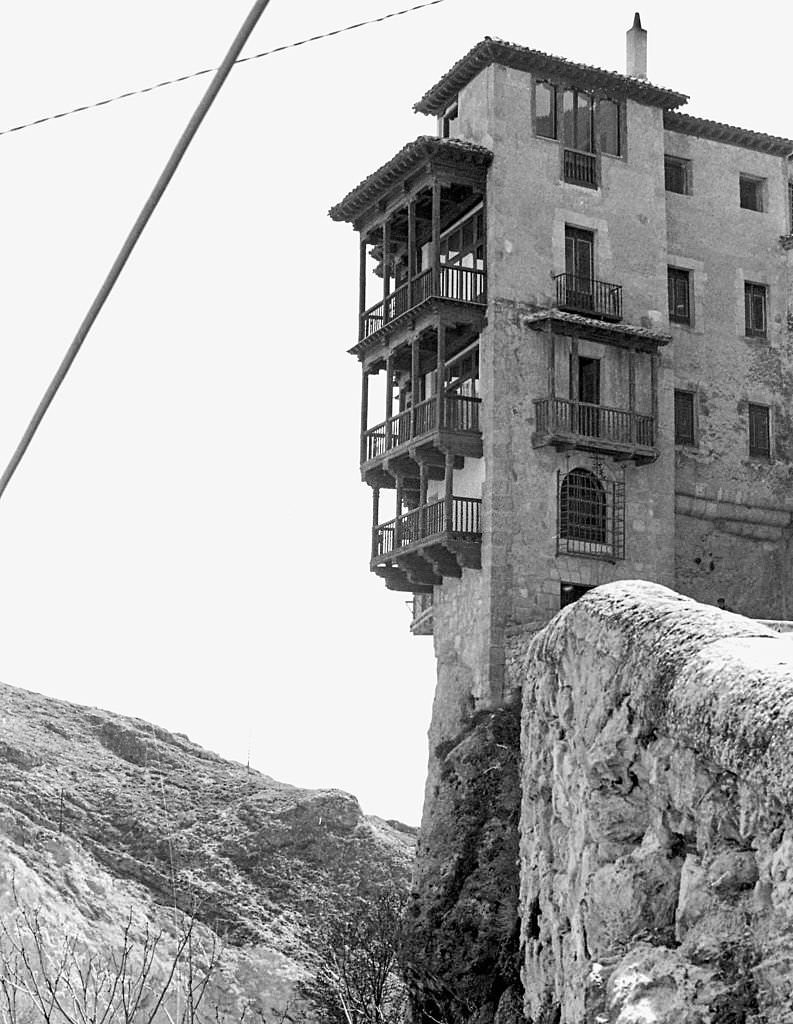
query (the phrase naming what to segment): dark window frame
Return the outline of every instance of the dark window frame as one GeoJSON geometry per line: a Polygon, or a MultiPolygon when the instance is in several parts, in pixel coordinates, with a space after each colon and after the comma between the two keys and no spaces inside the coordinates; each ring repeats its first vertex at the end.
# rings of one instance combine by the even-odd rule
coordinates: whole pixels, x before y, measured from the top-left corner
{"type": "Polygon", "coordinates": [[[745,336],[755,338],[768,338],[768,286],[762,283],[745,281],[744,286],[745,310],[745,336]]]}
{"type": "Polygon", "coordinates": [[[546,79],[536,78],[534,82],[533,103],[534,133],[536,137],[559,141],[568,149],[597,156],[605,155],[622,159],[625,155],[625,106],[623,102],[610,96],[604,96],[575,87],[553,82],[546,79]],[[564,93],[573,93],[573,111],[577,111],[579,96],[586,97],[589,106],[588,145],[581,145],[578,136],[578,115],[574,117],[573,128],[574,144],[567,143],[564,138],[564,93]],[[602,132],[601,109],[606,110],[605,104],[613,109],[616,116],[612,126],[616,135],[616,152],[602,147],[600,143],[602,132]],[[543,122],[547,117],[552,121],[548,133],[539,130],[538,93],[540,89],[547,90],[550,95],[550,109],[548,115],[542,115],[543,122]]]}
{"type": "Polygon", "coordinates": [[[696,446],[696,411],[695,392],[684,389],[674,389],[674,420],[675,444],[691,447],[696,446]]]}
{"type": "Polygon", "coordinates": [[[534,84],[534,102],[535,134],[539,137],[554,140],[558,140],[558,95],[559,89],[557,85],[546,80],[539,79],[535,79],[534,84]],[[552,123],[551,130],[552,134],[544,134],[538,130],[538,125],[539,117],[537,113],[537,95],[539,87],[544,87],[550,92],[550,107],[549,116],[552,123]]]}
{"type": "Polygon", "coordinates": [[[692,326],[693,321],[692,312],[691,291],[692,275],[690,270],[673,266],[668,266],[668,315],[671,323],[692,326]]]}
{"type": "Polygon", "coordinates": [[[692,194],[691,181],[691,160],[675,156],[671,154],[664,154],[664,163],[665,191],[683,195],[688,195],[692,194]],[[677,171],[680,175],[681,188],[671,187],[669,186],[675,183],[671,171],[677,171]]]}
{"type": "Polygon", "coordinates": [[[767,179],[747,174],[739,174],[739,202],[741,208],[758,212],[767,212],[766,189],[767,179]]]}
{"type": "Polygon", "coordinates": [[[771,411],[769,406],[756,403],[748,403],[749,457],[771,459],[771,411]]]}

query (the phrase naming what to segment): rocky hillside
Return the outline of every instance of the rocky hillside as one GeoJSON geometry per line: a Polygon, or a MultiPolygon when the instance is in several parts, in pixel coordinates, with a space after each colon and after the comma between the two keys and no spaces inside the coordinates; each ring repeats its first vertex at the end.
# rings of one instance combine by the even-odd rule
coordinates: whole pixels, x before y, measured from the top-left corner
{"type": "Polygon", "coordinates": [[[80,935],[93,948],[110,948],[118,942],[122,924],[131,912],[139,930],[145,921],[173,932],[174,906],[197,915],[204,944],[219,936],[224,946],[223,969],[211,997],[234,1015],[246,1001],[266,1012],[300,1004],[294,988],[306,969],[305,931],[320,911],[333,907],[339,893],[388,878],[407,886],[415,839],[410,828],[364,816],[355,798],[339,791],[309,791],[286,785],[208,752],[183,737],[144,722],[57,701],[0,684],[0,916],[6,921],[16,902],[39,908],[52,934],[80,935]]]}

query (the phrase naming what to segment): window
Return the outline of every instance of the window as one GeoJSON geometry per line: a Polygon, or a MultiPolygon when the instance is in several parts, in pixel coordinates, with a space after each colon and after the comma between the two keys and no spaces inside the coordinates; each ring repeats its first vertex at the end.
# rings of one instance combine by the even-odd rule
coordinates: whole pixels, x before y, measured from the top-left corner
{"type": "Polygon", "coordinates": [[[749,337],[767,337],[767,287],[763,284],[745,282],[745,334],[749,337]]]}
{"type": "Polygon", "coordinates": [[[546,82],[538,81],[535,85],[535,129],[538,136],[553,139],[557,139],[556,107],[557,99],[557,91],[555,86],[546,82]]]}
{"type": "Polygon", "coordinates": [[[741,208],[762,212],[765,207],[764,201],[765,179],[757,178],[745,175],[740,175],[739,184],[740,204],[741,208]]]}
{"type": "Polygon", "coordinates": [[[563,91],[562,106],[562,138],[565,146],[583,152],[590,153],[594,151],[593,139],[592,98],[589,94],[575,89],[567,89],[563,91]]]}
{"type": "Polygon", "coordinates": [[[674,395],[675,439],[675,444],[694,446],[695,442],[694,403],[694,392],[675,390],[674,395]]]}
{"type": "Polygon", "coordinates": [[[577,601],[593,588],[592,586],[578,584],[566,582],[561,582],[560,587],[560,608],[563,608],[577,601]]]}
{"type": "Polygon", "coordinates": [[[441,119],[441,138],[449,138],[451,131],[451,122],[457,119],[459,111],[458,101],[454,100],[447,108],[444,112],[441,119]]]}
{"type": "Polygon", "coordinates": [[[670,322],[685,324],[691,324],[690,293],[690,271],[668,267],[668,305],[670,322]]]}
{"type": "Polygon", "coordinates": [[[617,156],[621,155],[620,120],[620,113],[619,104],[609,99],[598,99],[595,109],[595,131],[598,148],[601,153],[617,156]]]}
{"type": "Polygon", "coordinates": [[[558,476],[557,532],[557,554],[570,554],[614,560],[624,558],[625,482],[614,482],[585,468],[575,468],[565,475],[560,472],[558,476]]]}
{"type": "Polygon", "coordinates": [[[749,424],[749,456],[770,457],[771,452],[770,439],[770,427],[769,406],[749,404],[748,408],[749,424]]]}
{"type": "Polygon", "coordinates": [[[665,180],[665,187],[666,191],[682,194],[690,194],[691,188],[690,161],[665,154],[664,162],[665,180]]]}

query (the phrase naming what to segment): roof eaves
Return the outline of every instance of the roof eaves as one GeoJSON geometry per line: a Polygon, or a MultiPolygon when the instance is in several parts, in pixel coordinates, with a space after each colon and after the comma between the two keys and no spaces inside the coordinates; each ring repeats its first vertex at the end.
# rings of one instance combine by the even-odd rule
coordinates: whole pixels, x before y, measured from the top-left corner
{"type": "Polygon", "coordinates": [[[793,153],[793,140],[766,134],[674,111],[664,111],[664,127],[668,130],[737,146],[761,151],[780,156],[787,156],[793,153]]]}
{"type": "Polygon", "coordinates": [[[668,344],[672,341],[672,336],[664,332],[648,328],[622,323],[600,322],[593,318],[554,308],[528,313],[522,318],[527,327],[549,321],[578,325],[582,327],[599,328],[609,333],[648,340],[660,346],[668,344]]]}
{"type": "Polygon", "coordinates": [[[644,103],[669,109],[683,105],[688,101],[688,96],[653,84],[643,79],[575,62],[516,44],[486,37],[461,58],[414,106],[415,111],[427,114],[440,114],[463,86],[472,80],[479,71],[494,62],[521,70],[591,79],[593,88],[609,89],[616,95],[634,98],[644,103]]]}

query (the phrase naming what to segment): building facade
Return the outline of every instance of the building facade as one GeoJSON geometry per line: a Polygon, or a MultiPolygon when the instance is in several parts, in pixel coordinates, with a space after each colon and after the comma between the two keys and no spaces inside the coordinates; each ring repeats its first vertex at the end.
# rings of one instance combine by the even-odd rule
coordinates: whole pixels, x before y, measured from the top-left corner
{"type": "Polygon", "coordinates": [[[354,353],[362,367],[360,470],[373,495],[371,567],[393,589],[416,594],[415,632],[434,631],[441,693],[447,673],[459,698],[483,707],[504,701],[505,658],[511,631],[536,628],[590,587],[617,579],[645,578],[752,617],[793,618],[791,578],[793,439],[790,398],[793,387],[793,230],[792,141],[689,116],[679,111],[688,98],[646,79],[646,36],[637,18],[628,35],[628,75],[610,72],[487,38],[463,57],[415,106],[437,120],[437,134],[412,141],[330,211],[360,232],[360,318],[354,353]],[[376,296],[365,294],[372,267],[383,283],[376,296]]]}

